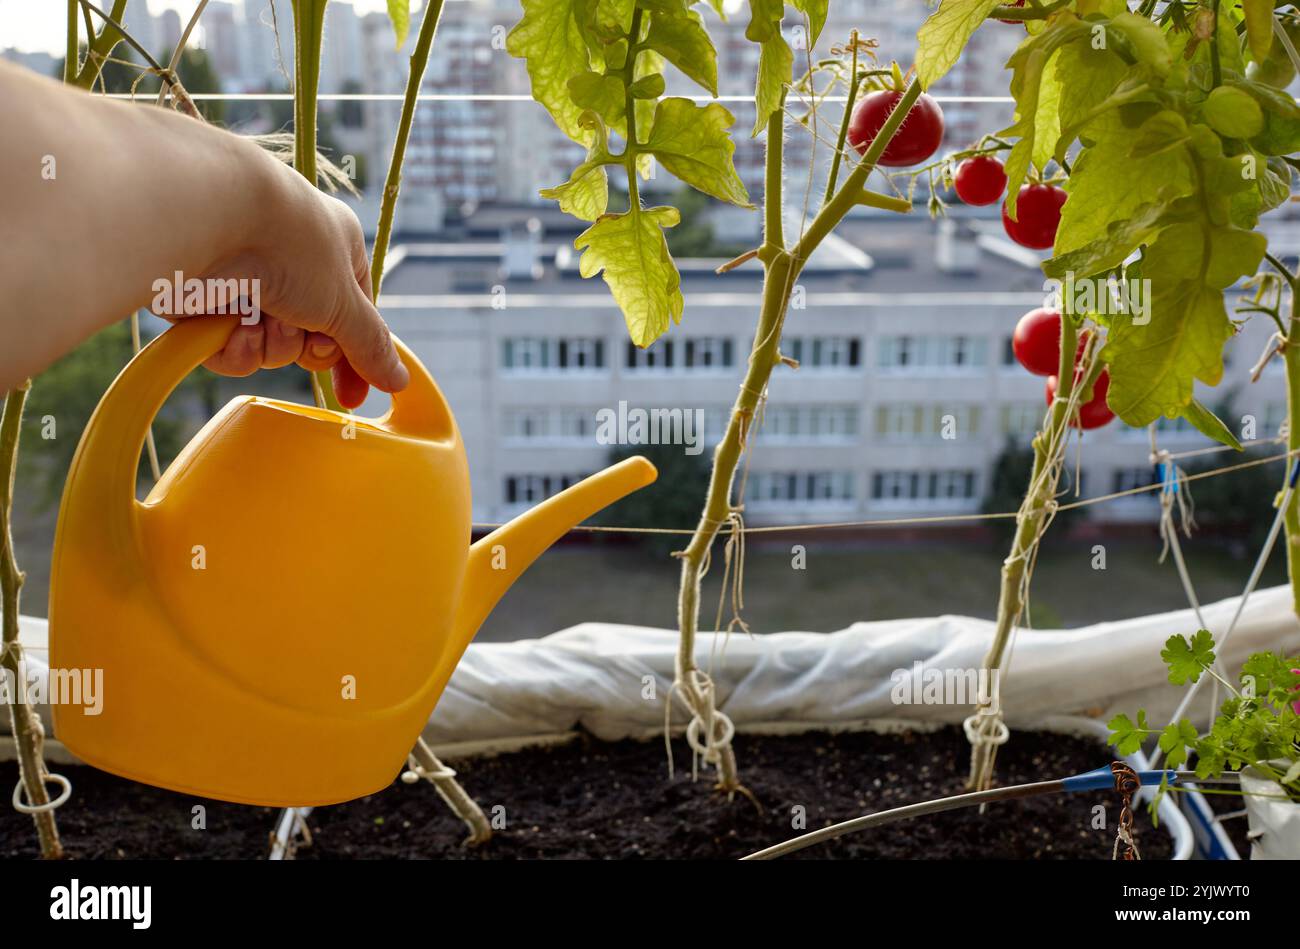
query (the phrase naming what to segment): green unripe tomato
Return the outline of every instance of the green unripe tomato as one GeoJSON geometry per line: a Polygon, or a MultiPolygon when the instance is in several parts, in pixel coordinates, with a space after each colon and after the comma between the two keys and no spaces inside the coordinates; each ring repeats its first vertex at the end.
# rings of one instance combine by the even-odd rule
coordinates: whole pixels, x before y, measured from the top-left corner
{"type": "Polygon", "coordinates": [[[1236,139],[1248,139],[1260,133],[1264,126],[1263,113],[1259,105],[1250,94],[1234,87],[1220,86],[1212,90],[1203,105],[1203,116],[1208,125],[1222,137],[1236,139]]]}

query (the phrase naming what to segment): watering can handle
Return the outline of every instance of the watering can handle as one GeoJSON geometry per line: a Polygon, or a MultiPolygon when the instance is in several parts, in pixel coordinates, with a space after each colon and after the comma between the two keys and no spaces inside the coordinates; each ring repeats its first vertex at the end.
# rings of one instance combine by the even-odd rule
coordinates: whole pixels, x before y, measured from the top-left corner
{"type": "MultiPolygon", "coordinates": [[[[134,500],[137,466],[149,427],[168,396],[187,375],[223,347],[239,322],[232,316],[187,317],[156,337],[129,362],[104,394],[88,425],[73,465],[91,465],[105,511],[118,509],[124,497],[134,500]]],[[[396,434],[435,440],[452,438],[456,429],[448,404],[425,368],[402,342],[392,339],[411,377],[408,388],[394,395],[390,412],[375,424],[396,434]]]]}

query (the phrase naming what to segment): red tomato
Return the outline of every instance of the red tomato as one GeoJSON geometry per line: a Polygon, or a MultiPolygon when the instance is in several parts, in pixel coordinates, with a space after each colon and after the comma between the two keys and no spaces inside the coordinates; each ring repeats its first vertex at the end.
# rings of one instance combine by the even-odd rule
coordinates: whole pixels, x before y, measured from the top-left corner
{"type": "MultiPolygon", "coordinates": [[[[943,114],[937,102],[927,94],[922,93],[914,104],[879,160],[880,166],[907,167],[919,164],[935,153],[941,145],[944,132],[943,114]]],[[[858,102],[851,117],[848,138],[849,143],[861,153],[865,152],[902,97],[899,91],[881,90],[869,93],[858,102]]]]}
{"type": "Polygon", "coordinates": [[[968,205],[977,206],[987,206],[997,201],[1005,190],[1007,179],[1002,163],[991,156],[982,155],[965,159],[958,165],[954,177],[954,187],[959,198],[968,205]]]}
{"type": "Polygon", "coordinates": [[[1068,197],[1065,191],[1052,185],[1036,184],[1022,187],[1018,193],[1017,208],[1017,220],[1013,221],[1008,215],[1005,200],[1002,209],[1002,218],[1005,231],[1010,238],[1021,245],[1035,249],[1048,249],[1053,246],[1061,215],[1061,209],[1068,197]]]}
{"type": "Polygon", "coordinates": [[[1061,313],[1045,308],[1038,308],[1027,313],[1019,320],[1013,333],[1012,342],[1014,354],[1024,368],[1035,375],[1048,376],[1058,371],[1061,333],[1061,313]]]}
{"type": "MultiPolygon", "coordinates": [[[[1106,402],[1109,381],[1108,372],[1103,369],[1093,387],[1093,397],[1079,407],[1078,418],[1070,423],[1085,430],[1098,428],[1106,424],[1115,417],[1115,413],[1110,410],[1106,402]]],[[[1050,405],[1055,397],[1057,386],[1057,375],[1052,375],[1047,378],[1046,389],[1046,401],[1050,405]]]]}

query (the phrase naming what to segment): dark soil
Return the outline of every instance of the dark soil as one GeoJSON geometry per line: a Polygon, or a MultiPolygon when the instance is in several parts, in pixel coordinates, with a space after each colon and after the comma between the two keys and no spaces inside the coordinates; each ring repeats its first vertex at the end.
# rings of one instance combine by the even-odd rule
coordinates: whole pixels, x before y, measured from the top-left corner
{"type": "MultiPolygon", "coordinates": [[[[766,808],[761,814],[742,796],[730,802],[712,793],[707,778],[693,784],[685,742],[675,741],[676,777],[668,779],[662,742],[600,742],[585,736],[567,745],[452,763],[485,812],[506,822],[487,847],[463,849],[464,830],[426,782],[411,787],[397,782],[380,794],[313,812],[308,821],[315,842],[299,851],[298,859],[416,858],[493,859],[542,858],[734,858],[815,828],[867,813],[962,792],[970,750],[959,729],[923,734],[822,733],[779,737],[740,736],[736,745],[743,780],[766,808]],[[795,825],[798,812],[807,815],[804,827],[795,825]]],[[[61,768],[75,786],[72,800],[57,812],[65,846],[71,856],[86,858],[257,858],[266,855],[276,810],[206,801],[140,785],[85,767],[61,768]],[[206,807],[206,830],[191,829],[196,805],[206,807]]],[[[983,815],[968,809],[903,822],[807,849],[796,857],[955,859],[1111,859],[1118,796],[1102,792],[1044,796],[993,805],[983,815]],[[1097,805],[1105,808],[1105,828],[1098,827],[1097,805]]],[[[1047,734],[1017,732],[999,754],[999,779],[1008,785],[1062,777],[1107,764],[1113,756],[1098,742],[1047,734]]],[[[0,811],[0,857],[33,857],[37,849],[30,819],[5,808],[0,811]]],[[[1138,810],[1135,824],[1144,859],[1168,858],[1172,846],[1164,830],[1152,830],[1144,808],[1138,810]]],[[[0,788],[13,787],[16,765],[0,763],[0,788]]]]}

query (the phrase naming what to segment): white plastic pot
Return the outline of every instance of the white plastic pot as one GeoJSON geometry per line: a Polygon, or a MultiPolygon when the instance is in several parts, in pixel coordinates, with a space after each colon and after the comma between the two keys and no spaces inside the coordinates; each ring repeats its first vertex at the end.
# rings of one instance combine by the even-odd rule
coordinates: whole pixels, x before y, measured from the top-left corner
{"type": "Polygon", "coordinates": [[[1300,859],[1300,805],[1290,800],[1280,785],[1251,768],[1246,768],[1241,775],[1241,785],[1250,828],[1249,837],[1252,843],[1251,859],[1300,859]]]}

